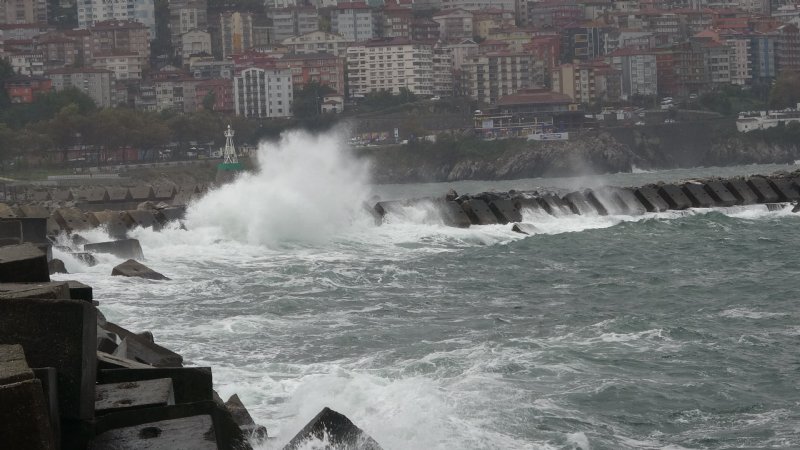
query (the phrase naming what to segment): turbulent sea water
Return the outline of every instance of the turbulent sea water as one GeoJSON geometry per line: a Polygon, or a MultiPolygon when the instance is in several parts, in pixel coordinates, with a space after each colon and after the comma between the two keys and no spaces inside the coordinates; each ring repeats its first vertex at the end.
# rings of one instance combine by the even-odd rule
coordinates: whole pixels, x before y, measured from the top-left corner
{"type": "MultiPolygon", "coordinates": [[[[144,248],[147,265],[171,277],[173,281],[155,282],[107,276],[119,259],[102,255],[98,266],[87,268],[55,250],[73,274],[59,277],[90,283],[106,317],[134,331],[152,330],[157,342],[182,354],[187,365],[213,366],[215,387],[223,398],[237,392],[255,417],[274,437],[263,448],[279,448],[325,405],[343,413],[388,449],[663,449],[800,448],[800,268],[798,262],[800,216],[760,206],[651,214],[639,217],[545,217],[527,213],[524,218],[542,231],[528,237],[511,232],[509,226],[445,227],[425,208],[413,209],[378,228],[359,206],[375,193],[384,199],[443,194],[452,186],[461,193],[542,187],[569,188],[602,184],[631,185],[717,174],[769,173],[788,166],[758,166],[612,175],[579,179],[548,179],[399,186],[370,186],[366,167],[350,158],[333,135],[315,137],[295,134],[262,146],[262,171],[211,193],[191,207],[185,229],[135,230],[144,248]]],[[[88,237],[102,240],[101,231],[88,237]]]]}

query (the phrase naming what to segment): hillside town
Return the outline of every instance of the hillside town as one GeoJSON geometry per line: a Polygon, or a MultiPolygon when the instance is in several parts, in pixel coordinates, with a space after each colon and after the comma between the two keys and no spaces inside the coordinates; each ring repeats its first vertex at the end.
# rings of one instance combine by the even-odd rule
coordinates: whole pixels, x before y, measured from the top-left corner
{"type": "Polygon", "coordinates": [[[2,84],[9,104],[30,104],[40,95],[74,88],[86,94],[99,109],[125,107],[135,111],[189,114],[203,111],[262,120],[291,118],[300,108],[294,104],[297,94],[311,88],[315,93],[311,107],[315,114],[339,114],[372,96],[388,94],[433,100],[462,97],[473,101],[475,128],[492,137],[501,131],[517,135],[580,128],[587,114],[633,104],[663,109],[732,87],[766,96],[780,74],[800,72],[800,5],[790,0],[369,0],[365,3],[330,0],[113,0],[3,0],[0,4],[0,55],[12,69],[2,84]]]}

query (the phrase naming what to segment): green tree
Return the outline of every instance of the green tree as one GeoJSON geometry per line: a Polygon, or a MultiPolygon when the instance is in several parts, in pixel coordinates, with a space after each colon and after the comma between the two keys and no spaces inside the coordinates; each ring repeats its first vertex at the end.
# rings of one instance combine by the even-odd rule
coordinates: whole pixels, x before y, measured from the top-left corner
{"type": "Polygon", "coordinates": [[[299,119],[303,119],[315,117],[321,114],[321,107],[325,96],[335,92],[332,88],[319,84],[318,82],[312,81],[302,89],[295,91],[293,98],[293,103],[292,108],[294,116],[299,119]]]}
{"type": "Polygon", "coordinates": [[[790,71],[780,72],[770,92],[769,99],[769,107],[776,109],[791,107],[795,108],[800,100],[800,73],[790,71]]]}

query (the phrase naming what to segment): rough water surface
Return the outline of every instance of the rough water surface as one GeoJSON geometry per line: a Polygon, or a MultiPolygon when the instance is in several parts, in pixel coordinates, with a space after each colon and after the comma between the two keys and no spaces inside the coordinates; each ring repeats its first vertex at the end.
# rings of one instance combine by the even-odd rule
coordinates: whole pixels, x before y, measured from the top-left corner
{"type": "MultiPolygon", "coordinates": [[[[449,185],[372,188],[332,136],[293,135],[263,148],[262,161],[273,168],[214,193],[192,207],[186,229],[136,230],[150,266],[173,280],[154,282],[106,276],[119,260],[103,255],[98,266],[88,268],[60,253],[72,274],[64,277],[92,284],[105,316],[133,330],[152,330],[157,342],[184,355],[187,364],[213,366],[216,390],[225,398],[236,392],[274,438],[264,448],[279,448],[325,405],[345,414],[387,449],[644,449],[800,448],[800,329],[798,248],[800,217],[785,210],[769,212],[764,206],[675,212],[639,217],[545,217],[527,213],[524,218],[542,232],[528,237],[511,232],[509,226],[482,226],[464,230],[444,227],[422,207],[377,228],[360,209],[360,201],[372,194],[444,193],[449,185]]],[[[562,187],[576,183],[624,185],[696,175],[676,172],[617,175],[590,180],[519,180],[517,186],[562,187]]],[[[510,187],[474,182],[457,186],[463,192],[510,187]]],[[[773,167],[747,167],[739,173],[770,172],[773,167]]],[[[703,169],[697,175],[719,173],[717,169],[703,169]]]]}

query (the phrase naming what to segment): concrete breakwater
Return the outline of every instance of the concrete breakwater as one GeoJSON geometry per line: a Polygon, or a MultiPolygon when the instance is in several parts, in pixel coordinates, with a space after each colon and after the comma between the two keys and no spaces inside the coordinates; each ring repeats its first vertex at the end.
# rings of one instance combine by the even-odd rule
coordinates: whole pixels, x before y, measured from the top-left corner
{"type": "Polygon", "coordinates": [[[741,178],[695,180],[677,184],[653,184],[632,188],[605,187],[564,193],[534,191],[530,192],[510,191],[501,193],[487,192],[470,195],[459,195],[453,190],[443,197],[378,202],[369,210],[380,224],[395,216],[403,216],[407,207],[421,206],[430,207],[446,226],[467,227],[472,225],[513,224],[514,231],[529,233],[535,225],[523,223],[522,210],[530,210],[555,216],[576,215],[639,215],[649,212],[744,205],[763,204],[770,208],[784,207],[781,203],[800,201],[800,173],[741,178]]]}
{"type": "MultiPolygon", "coordinates": [[[[247,449],[269,438],[266,428],[255,423],[237,394],[224,401],[214,391],[212,368],[186,366],[183,356],[159,344],[157,335],[145,330],[133,331],[107,320],[99,309],[103,301],[91,287],[76,281],[51,281],[50,274],[63,268],[54,267],[51,250],[56,242],[71,242],[60,250],[75,251],[75,256],[90,264],[96,253],[110,253],[127,260],[115,267],[109,276],[129,276],[142,283],[168,283],[169,279],[138,262],[145,256],[137,240],[122,238],[128,229],[139,226],[163,227],[182,218],[186,202],[175,203],[176,190],[170,203],[149,194],[137,209],[125,210],[134,200],[132,189],[115,201],[105,188],[91,199],[58,199],[41,197],[3,205],[0,220],[0,406],[0,448],[17,450],[60,449],[247,449]],[[120,239],[108,242],[87,242],[79,232],[95,226],[106,226],[111,236],[120,239]]],[[[323,441],[337,448],[380,449],[378,444],[344,416],[325,407],[282,448],[289,450],[304,447],[308,441],[323,441]]]]}

